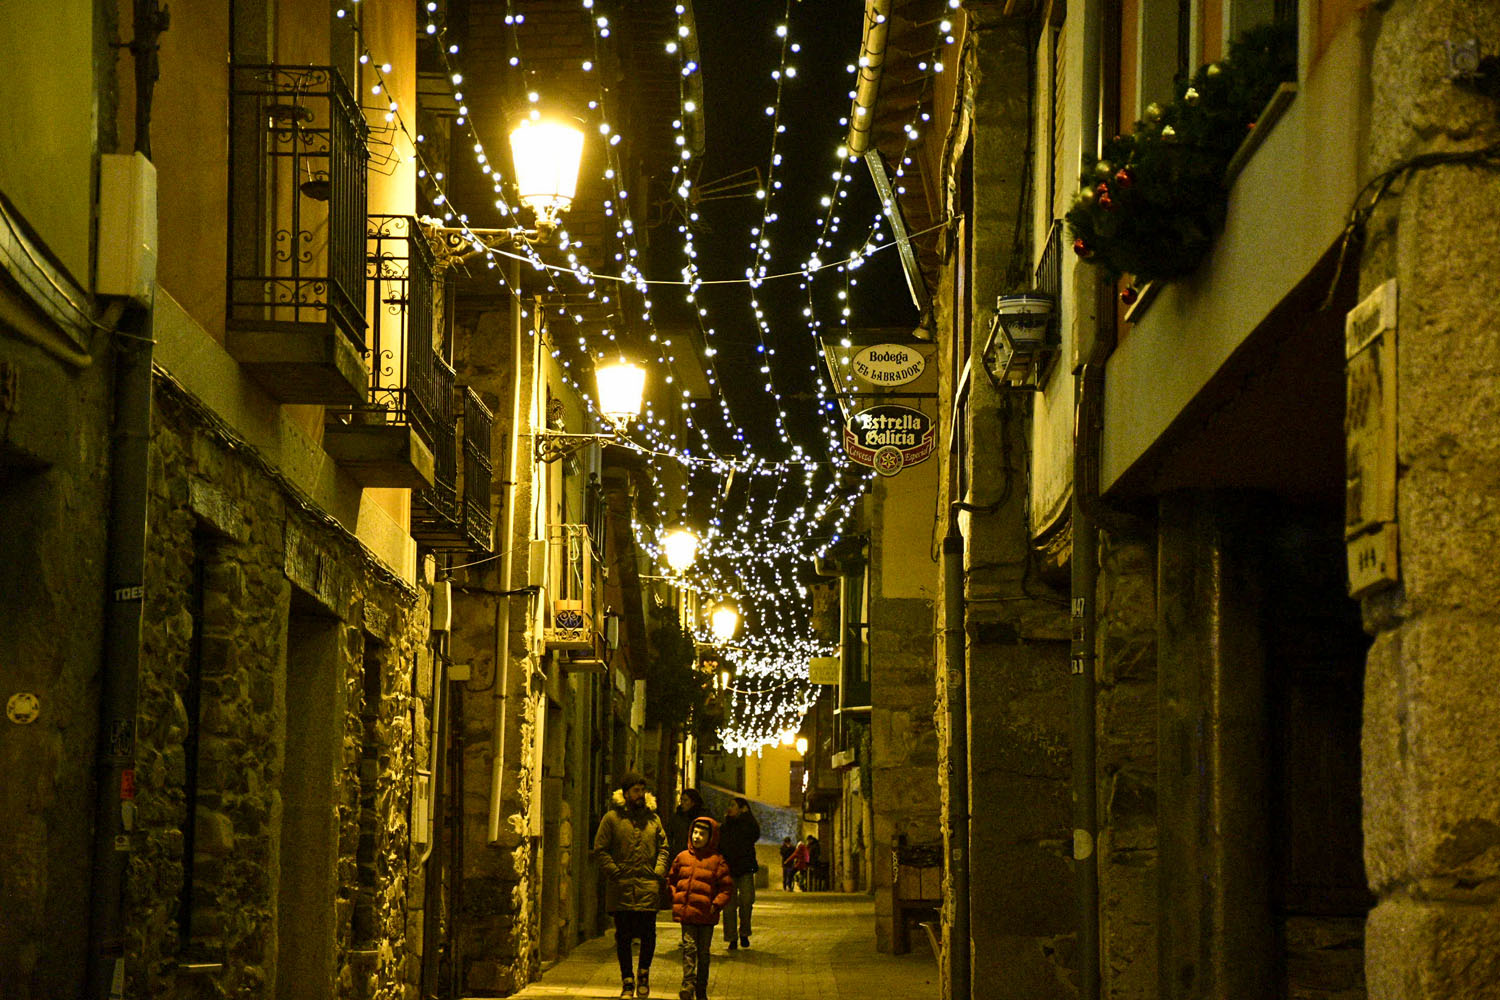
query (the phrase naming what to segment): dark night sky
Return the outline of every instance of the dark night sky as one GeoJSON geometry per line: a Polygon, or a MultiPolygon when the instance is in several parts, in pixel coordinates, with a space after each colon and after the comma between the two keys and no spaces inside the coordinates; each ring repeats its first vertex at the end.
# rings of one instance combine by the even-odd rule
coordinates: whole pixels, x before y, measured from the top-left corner
{"type": "MultiPolygon", "coordinates": [[[[789,41],[801,43],[801,51],[787,57],[798,74],[784,83],[780,120],[786,127],[775,145],[783,160],[771,178],[783,182],[770,201],[780,220],[770,225],[771,274],[797,270],[814,251],[826,210],[818,202],[833,191],[837,149],[843,143],[852,77],[845,68],[858,57],[864,4],[852,0],[806,0],[790,4],[789,41]]],[[[749,168],[769,169],[774,122],[764,109],[775,103],[776,85],[771,73],[780,65],[782,41],[774,32],[787,11],[783,3],[763,0],[744,4],[713,0],[695,6],[701,50],[707,142],[698,182],[700,186],[749,168]]],[[[781,449],[771,421],[763,418],[768,409],[750,288],[741,284],[704,289],[701,295],[716,333],[720,370],[732,411],[751,434],[757,453],[773,456],[781,449]]],[[[804,311],[808,300],[795,277],[764,283],[756,294],[772,331],[766,345],[774,349],[772,383],[783,394],[794,441],[820,453],[823,441],[813,400],[792,398],[812,392],[810,366],[817,362],[804,311]]],[[[701,202],[696,239],[703,278],[741,278],[753,260],[752,229],[760,223],[764,204],[753,198],[701,202]]],[[[878,254],[858,272],[850,325],[893,326],[914,324],[916,318],[894,249],[878,254]]],[[[821,251],[824,262],[842,256],[866,237],[878,203],[865,166],[849,164],[853,180],[844,199],[841,230],[833,236],[835,252],[821,251]]],[[[844,285],[844,276],[829,269],[816,282],[817,313],[827,333],[836,331],[841,305],[834,296],[844,285]]],[[[670,272],[680,266],[680,236],[664,231],[657,236],[670,272]]]]}

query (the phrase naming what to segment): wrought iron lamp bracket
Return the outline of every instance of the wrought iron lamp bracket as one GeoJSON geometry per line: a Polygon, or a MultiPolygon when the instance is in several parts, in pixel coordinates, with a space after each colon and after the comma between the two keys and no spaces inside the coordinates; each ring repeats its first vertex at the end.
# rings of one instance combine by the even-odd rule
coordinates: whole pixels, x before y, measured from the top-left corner
{"type": "Polygon", "coordinates": [[[544,229],[504,228],[500,229],[444,226],[428,216],[419,220],[435,259],[435,268],[439,271],[461,264],[492,251],[523,246],[535,246],[545,242],[551,233],[544,229]]]}
{"type": "Polygon", "coordinates": [[[589,434],[546,431],[535,433],[534,454],[536,461],[548,464],[556,462],[575,454],[592,443],[607,444],[617,440],[614,434],[589,434]]]}

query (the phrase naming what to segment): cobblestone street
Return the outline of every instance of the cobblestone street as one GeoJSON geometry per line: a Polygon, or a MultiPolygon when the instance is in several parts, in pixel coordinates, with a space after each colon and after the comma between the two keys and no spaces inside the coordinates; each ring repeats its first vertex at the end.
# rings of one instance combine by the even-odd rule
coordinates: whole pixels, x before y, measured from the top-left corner
{"type": "MultiPolygon", "coordinates": [[[[708,995],[711,1000],[860,1000],[890,996],[906,1000],[935,1000],[940,994],[937,964],[919,930],[913,937],[913,953],[896,957],[875,952],[873,902],[869,896],[828,893],[792,893],[763,889],[756,903],[751,949],[726,952],[721,929],[716,928],[708,995]]],[[[611,932],[581,944],[568,957],[545,972],[542,979],[515,995],[520,1000],[562,997],[606,998],[619,995],[620,981],[611,932]]],[[[681,985],[680,935],[668,912],[659,913],[657,949],[651,972],[651,997],[674,1000],[681,985]]]]}

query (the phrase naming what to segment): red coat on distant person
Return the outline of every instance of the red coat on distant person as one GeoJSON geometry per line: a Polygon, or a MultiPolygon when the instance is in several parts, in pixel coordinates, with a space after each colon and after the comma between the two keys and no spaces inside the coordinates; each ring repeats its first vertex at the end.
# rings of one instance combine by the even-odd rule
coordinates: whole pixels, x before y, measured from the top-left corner
{"type": "Polygon", "coordinates": [[[810,855],[806,840],[801,840],[797,844],[792,856],[792,861],[795,869],[799,872],[803,872],[808,868],[810,861],[810,855]]]}
{"type": "Polygon", "coordinates": [[[702,827],[708,830],[708,841],[701,847],[690,847],[677,855],[672,864],[668,878],[673,897],[673,917],[675,921],[690,924],[717,924],[720,913],[730,900],[733,883],[728,864],[719,851],[719,825],[713,818],[705,816],[694,820],[689,831],[702,827]]]}

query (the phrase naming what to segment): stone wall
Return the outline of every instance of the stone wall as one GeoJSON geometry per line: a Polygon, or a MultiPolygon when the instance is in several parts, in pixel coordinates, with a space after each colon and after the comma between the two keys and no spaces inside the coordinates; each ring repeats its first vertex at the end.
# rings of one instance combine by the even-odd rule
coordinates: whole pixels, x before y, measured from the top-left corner
{"type": "Polygon", "coordinates": [[[963,307],[970,317],[972,372],[967,421],[968,496],[960,497],[977,509],[965,517],[965,623],[969,754],[971,978],[975,995],[1030,1000],[1072,996],[1077,919],[1072,900],[1069,728],[1069,630],[1067,597],[1038,578],[1026,510],[1030,403],[1025,394],[996,390],[983,373],[984,321],[1006,278],[995,262],[1009,259],[1017,226],[1026,223],[1021,197],[1028,130],[1027,71],[1031,42],[1021,19],[999,19],[976,27],[977,56],[967,71],[973,75],[973,186],[972,241],[963,267],[973,283],[963,307]]]}
{"type": "MultiPolygon", "coordinates": [[[[868,766],[873,790],[875,860],[871,874],[876,903],[876,946],[882,953],[891,949],[892,850],[895,844],[934,845],[940,840],[940,808],[937,779],[938,751],[934,724],[932,607],[929,602],[910,599],[883,599],[872,593],[869,603],[869,647],[872,709],[868,766]]],[[[879,567],[879,548],[872,555],[872,567],[879,567]]]]}
{"type": "Polygon", "coordinates": [[[1157,993],[1157,874],[1157,687],[1155,613],[1156,584],[1154,530],[1101,532],[1097,612],[1097,708],[1098,842],[1102,995],[1113,1000],[1155,1000],[1157,993]]]}
{"type": "MultiPolygon", "coordinates": [[[[1365,625],[1376,637],[1366,664],[1363,760],[1365,863],[1378,902],[1368,921],[1366,959],[1369,994],[1382,1000],[1500,997],[1500,699],[1495,695],[1496,649],[1500,642],[1500,577],[1495,554],[1500,531],[1500,364],[1500,273],[1483,263],[1500,257],[1500,210],[1491,194],[1493,174],[1472,164],[1413,170],[1371,217],[1360,284],[1365,295],[1392,276],[1398,281],[1398,497],[1401,585],[1365,599],[1365,625]]],[[[1448,43],[1500,34],[1500,4],[1459,0],[1395,0],[1371,15],[1373,89],[1365,176],[1375,176],[1412,156],[1492,146],[1500,137],[1494,101],[1448,79],[1446,61],[1430,56],[1448,43]]]]}
{"type": "Polygon", "coordinates": [[[90,367],[74,368],[17,338],[0,324],[0,568],[0,590],[6,610],[0,617],[0,700],[33,703],[35,715],[0,720],[0,814],[6,818],[0,840],[0,962],[0,996],[25,1000],[82,995],[86,961],[89,859],[92,852],[93,772],[99,720],[97,674],[103,633],[105,516],[108,499],[108,420],[112,366],[104,353],[90,367]]]}
{"type": "MultiPolygon", "coordinates": [[[[538,974],[540,961],[539,910],[531,901],[540,899],[535,847],[530,836],[536,714],[544,698],[538,661],[531,653],[531,596],[502,597],[502,565],[495,559],[455,573],[453,660],[471,665],[474,677],[465,687],[461,720],[464,743],[462,821],[463,851],[455,945],[464,995],[503,995],[521,988],[538,974]],[[498,840],[490,842],[491,793],[497,770],[502,784],[498,840]],[[506,662],[501,662],[501,629],[507,629],[506,662]]],[[[459,319],[467,329],[456,338],[460,352],[454,361],[462,382],[473,387],[497,415],[491,455],[497,484],[509,476],[509,445],[513,429],[522,449],[527,447],[529,427],[511,428],[511,380],[521,379],[522,400],[529,399],[535,370],[531,339],[526,339],[519,373],[512,370],[513,335],[509,310],[489,310],[459,319]]],[[[518,464],[512,537],[505,537],[507,491],[495,489],[495,549],[512,560],[511,588],[527,586],[532,495],[535,488],[529,456],[518,464]]]]}
{"type": "Polygon", "coordinates": [[[311,987],[328,996],[395,998],[416,989],[405,954],[406,892],[412,849],[407,821],[415,757],[413,714],[426,718],[427,704],[412,704],[413,665],[426,637],[427,605],[326,517],[306,503],[174,384],[159,377],[153,435],[137,775],[138,839],[128,878],[130,992],[153,996],[289,996],[311,987]]]}

